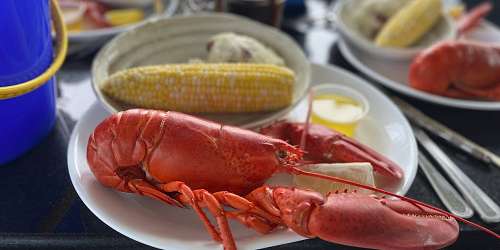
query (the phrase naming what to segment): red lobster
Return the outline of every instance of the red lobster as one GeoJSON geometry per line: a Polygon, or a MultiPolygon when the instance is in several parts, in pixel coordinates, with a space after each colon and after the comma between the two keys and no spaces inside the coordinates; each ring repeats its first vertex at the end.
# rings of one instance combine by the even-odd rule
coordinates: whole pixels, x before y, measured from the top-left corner
{"type": "Polygon", "coordinates": [[[106,18],[105,14],[108,8],[103,4],[95,1],[87,1],[84,3],[88,6],[87,7],[85,14],[86,16],[92,23],[94,25],[98,28],[107,28],[112,26],[106,18]]]}
{"type": "MultiPolygon", "coordinates": [[[[340,179],[300,170],[297,166],[302,157],[302,151],[284,141],[239,128],[219,124],[179,113],[134,109],[112,115],[99,124],[89,139],[87,151],[88,163],[97,180],[106,186],[124,192],[130,192],[151,197],[171,205],[182,207],[191,205],[214,240],[221,241],[226,249],[236,249],[235,243],[226,218],[235,219],[261,233],[267,233],[278,227],[285,226],[302,235],[360,247],[406,249],[429,248],[440,248],[453,243],[458,235],[458,224],[450,214],[420,202],[396,195],[402,200],[392,200],[353,193],[330,193],[326,198],[315,192],[287,187],[275,187],[263,186],[264,182],[276,172],[280,171],[323,178],[359,186],[387,194],[392,194],[386,191],[340,179]],[[205,214],[203,206],[215,217],[219,230],[214,227],[205,214]],[[229,211],[224,210],[224,205],[234,209],[229,211]]],[[[328,152],[344,159],[341,155],[349,155],[349,151],[364,150],[355,143],[341,152],[328,152]]],[[[368,150],[367,155],[376,159],[384,159],[368,150]]],[[[357,151],[354,155],[363,155],[357,151]]]]}
{"type": "MultiPolygon", "coordinates": [[[[414,59],[410,67],[409,78],[410,86],[417,89],[439,95],[457,98],[468,98],[481,99],[497,101],[500,100],[500,45],[482,44],[464,41],[458,41],[447,41],[439,43],[425,50],[414,59]]],[[[461,35],[469,31],[479,24],[482,19],[492,8],[492,3],[486,2],[476,7],[459,20],[459,34],[461,35]]]]}
{"type": "Polygon", "coordinates": [[[491,100],[500,100],[500,46],[461,41],[454,42],[442,42],[431,47],[415,58],[410,68],[409,78],[410,86],[420,90],[440,95],[458,98],[471,98],[491,100]]]}

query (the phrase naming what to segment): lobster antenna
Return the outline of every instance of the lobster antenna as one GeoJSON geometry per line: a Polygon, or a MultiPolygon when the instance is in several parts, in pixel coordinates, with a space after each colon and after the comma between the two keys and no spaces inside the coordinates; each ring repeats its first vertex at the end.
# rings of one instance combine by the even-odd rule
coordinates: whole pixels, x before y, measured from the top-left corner
{"type": "Polygon", "coordinates": [[[461,17],[460,18],[458,22],[458,34],[457,38],[459,38],[480,24],[482,19],[493,9],[493,6],[491,2],[486,1],[473,8],[466,13],[461,17]]]}
{"type": "Polygon", "coordinates": [[[302,132],[299,147],[301,150],[305,151],[306,143],[306,137],[308,133],[310,122],[310,118],[312,110],[312,105],[314,93],[314,91],[312,88],[309,92],[308,97],[307,111],[306,118],[304,125],[304,128],[302,132]]]}
{"type": "Polygon", "coordinates": [[[396,194],[379,188],[373,187],[348,180],[337,177],[329,176],[312,172],[306,171],[290,165],[293,174],[302,175],[338,182],[346,184],[381,193],[401,199],[401,200],[409,202],[416,206],[422,206],[439,212],[449,217],[455,218],[457,220],[477,228],[499,239],[500,236],[494,232],[480,225],[462,218],[454,215],[448,212],[438,208],[432,206],[417,200],[396,194]]]}

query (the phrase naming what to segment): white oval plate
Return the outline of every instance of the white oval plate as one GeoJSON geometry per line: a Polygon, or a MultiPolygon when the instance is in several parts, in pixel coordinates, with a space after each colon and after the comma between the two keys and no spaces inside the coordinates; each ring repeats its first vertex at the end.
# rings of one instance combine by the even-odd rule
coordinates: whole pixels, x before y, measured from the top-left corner
{"type": "MultiPolygon", "coordinates": [[[[128,25],[113,27],[90,30],[78,32],[70,32],[68,36],[70,44],[77,43],[86,43],[100,41],[108,39],[120,33],[147,22],[154,18],[158,18],[154,15],[150,15],[144,20],[140,22],[128,25]]],[[[161,16],[166,17],[173,16],[177,10],[179,4],[179,0],[167,0],[169,1],[164,1],[165,9],[161,16]]]]}
{"type": "MultiPolygon", "coordinates": [[[[212,240],[195,214],[192,209],[181,209],[168,206],[160,202],[147,198],[131,194],[121,193],[105,187],[99,184],[89,169],[86,158],[87,139],[97,124],[110,114],[99,105],[95,103],[76,124],[71,137],[68,150],[68,167],[70,176],[75,189],[82,200],[86,205],[98,218],[117,231],[137,241],[155,247],[165,249],[222,249],[222,246],[212,240]]],[[[408,190],[414,178],[417,168],[417,146],[408,122],[397,108],[386,96],[363,80],[343,70],[333,67],[313,65],[313,80],[315,84],[330,82],[351,87],[366,95],[371,106],[368,116],[360,125],[357,135],[358,139],[370,145],[393,160],[401,166],[405,173],[405,181],[397,193],[404,194],[408,190]]],[[[304,238],[288,230],[279,230],[267,235],[260,235],[240,224],[231,221],[230,225],[239,249],[252,249],[268,247],[303,240],[304,238]]],[[[289,116],[294,119],[303,119],[305,113],[306,103],[302,102],[289,116]]]]}
{"type": "Polygon", "coordinates": [[[95,51],[99,48],[114,36],[146,22],[154,20],[160,17],[169,17],[174,15],[178,8],[179,4],[179,0],[164,0],[165,11],[159,16],[150,15],[144,20],[140,22],[128,25],[91,30],[78,32],[70,32],[68,35],[69,44],[68,49],[68,56],[78,56],[83,57],[95,51]]]}
{"type": "Polygon", "coordinates": [[[112,6],[125,7],[146,7],[152,5],[154,0],[98,0],[101,2],[112,6]]]}
{"type": "MultiPolygon", "coordinates": [[[[387,60],[381,61],[348,44],[344,40],[339,40],[339,48],[345,59],[366,76],[391,89],[403,94],[419,99],[433,103],[458,108],[478,110],[500,110],[500,102],[481,101],[458,99],[450,98],[432,94],[409,87],[407,79],[410,62],[393,61],[387,60]]],[[[467,35],[467,39],[489,42],[500,41],[500,30],[491,24],[484,22],[481,26],[467,35]]]]}

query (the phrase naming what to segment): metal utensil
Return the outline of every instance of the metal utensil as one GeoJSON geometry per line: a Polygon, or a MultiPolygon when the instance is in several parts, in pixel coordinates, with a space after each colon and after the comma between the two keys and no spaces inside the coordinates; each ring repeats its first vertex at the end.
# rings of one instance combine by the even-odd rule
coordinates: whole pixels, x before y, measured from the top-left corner
{"type": "Polygon", "coordinates": [[[393,96],[392,99],[412,122],[433,134],[440,137],[456,147],[463,150],[470,155],[482,161],[496,166],[500,168],[500,156],[497,155],[483,147],[473,142],[447,127],[431,118],[401,99],[393,96]]]}
{"type": "Polygon", "coordinates": [[[459,168],[428,136],[424,131],[419,128],[415,127],[414,130],[416,138],[420,143],[436,161],[439,164],[467,201],[485,222],[495,223],[496,222],[500,222],[500,207],[482,190],[466,175],[459,168]]]}
{"type": "Polygon", "coordinates": [[[448,210],[453,214],[463,218],[470,218],[474,213],[470,206],[466,203],[459,193],[453,187],[440,173],[435,167],[427,158],[422,152],[419,152],[419,165],[422,170],[429,181],[431,185],[441,200],[448,210]]]}

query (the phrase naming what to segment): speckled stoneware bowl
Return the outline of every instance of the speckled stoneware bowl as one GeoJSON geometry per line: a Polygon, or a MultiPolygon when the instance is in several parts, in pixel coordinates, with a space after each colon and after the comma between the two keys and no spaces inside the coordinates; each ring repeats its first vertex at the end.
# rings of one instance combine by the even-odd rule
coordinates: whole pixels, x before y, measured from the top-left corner
{"type": "Polygon", "coordinates": [[[283,117],[304,97],[309,87],[310,75],[310,64],[299,46],[287,35],[276,29],[242,17],[226,14],[206,14],[194,16],[167,18],[150,22],[117,36],[104,47],[94,59],[92,67],[92,85],[98,99],[109,112],[116,112],[136,107],[120,103],[110,98],[101,92],[101,84],[112,74],[123,69],[146,65],[154,65],[172,63],[184,63],[193,58],[207,58],[206,45],[210,38],[219,33],[229,31],[253,37],[274,50],[284,59],[287,66],[295,72],[296,80],[292,105],[286,108],[274,112],[229,114],[197,114],[195,115],[227,124],[248,128],[253,128],[265,125],[283,117]]]}

